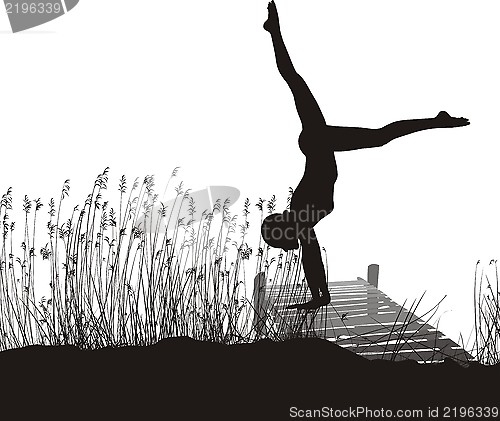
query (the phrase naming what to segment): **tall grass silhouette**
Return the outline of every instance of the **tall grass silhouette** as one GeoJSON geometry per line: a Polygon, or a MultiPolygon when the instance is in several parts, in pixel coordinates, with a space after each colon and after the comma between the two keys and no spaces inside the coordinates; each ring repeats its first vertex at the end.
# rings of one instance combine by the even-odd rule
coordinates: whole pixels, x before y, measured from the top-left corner
{"type": "Polygon", "coordinates": [[[498,268],[496,259],[489,262],[489,268],[494,270],[493,278],[484,273],[484,268],[479,275],[478,270],[481,261],[477,262],[476,266],[474,287],[475,295],[474,299],[475,317],[475,330],[474,353],[477,360],[483,364],[491,365],[500,363],[500,286],[498,274],[498,268]]]}
{"type": "MultiPolygon", "coordinates": [[[[239,214],[230,214],[228,201],[217,201],[210,210],[196,209],[196,203],[180,181],[174,188],[175,202],[170,210],[159,200],[153,175],[135,180],[130,184],[124,175],[120,178],[115,191],[116,203],[114,207],[104,197],[109,186],[109,170],[107,167],[95,180],[90,192],[81,205],[66,209],[70,188],[69,180],[64,181],[59,197],[44,204],[40,199],[30,200],[26,195],[22,201],[22,229],[11,219],[14,212],[12,188],[0,197],[0,218],[2,237],[0,255],[0,350],[36,345],[75,345],[83,349],[94,349],[108,346],[151,345],[166,337],[188,336],[194,339],[230,344],[251,342],[263,338],[281,340],[307,336],[325,337],[326,309],[322,308],[314,315],[293,311],[279,312],[291,302],[306,301],[309,293],[302,269],[300,249],[286,252],[272,249],[251,228],[251,214],[258,228],[266,215],[276,211],[277,199],[273,195],[269,200],[259,199],[254,205],[246,198],[239,214]],[[253,286],[255,276],[263,276],[267,300],[260,300],[264,294],[253,286]],[[189,220],[182,219],[177,203],[187,205],[189,220]]],[[[496,276],[495,282],[476,270],[475,323],[476,338],[474,349],[477,360],[485,364],[500,363],[500,310],[498,273],[495,261],[490,261],[496,276]]],[[[406,330],[412,320],[405,320],[402,326],[395,326],[390,341],[403,345],[409,339],[406,330]]],[[[165,192],[179,171],[176,167],[168,181],[165,192]]],[[[328,259],[323,248],[324,258],[328,272],[328,259]]],[[[290,188],[287,205],[293,192],[290,188]]],[[[409,310],[414,313],[418,304],[409,310]]]]}
{"type": "MultiPolygon", "coordinates": [[[[231,343],[248,342],[255,338],[252,292],[253,284],[247,285],[245,266],[253,254],[253,249],[245,242],[249,227],[250,201],[246,199],[238,225],[238,215],[230,215],[227,202],[216,201],[212,210],[204,210],[199,225],[194,224],[195,203],[181,182],[175,189],[175,201],[187,202],[191,219],[186,221],[160,203],[154,189],[154,177],[148,176],[140,182],[137,178],[130,187],[124,175],[118,183],[119,203],[114,209],[103,197],[109,181],[109,168],[96,178],[91,192],[82,205],[73,208],[68,219],[63,219],[64,205],[70,190],[69,180],[64,181],[59,200],[50,199],[48,206],[45,239],[40,240],[38,229],[43,204],[39,199],[32,201],[25,197],[23,202],[24,224],[20,254],[16,257],[15,222],[10,222],[10,214],[13,209],[11,188],[1,197],[0,216],[3,226],[2,246],[0,254],[0,350],[36,344],[47,345],[70,344],[89,349],[111,346],[152,344],[163,338],[174,336],[189,336],[195,339],[231,343]],[[38,299],[35,289],[41,283],[49,290],[38,299]],[[213,216],[216,212],[221,214],[219,220],[213,216]],[[162,223],[173,230],[162,229],[162,223]],[[153,219],[153,212],[160,216],[153,219]]],[[[269,255],[269,247],[259,242],[255,271],[275,279],[289,276],[290,270],[284,274],[281,254],[275,266],[276,258],[269,255]]],[[[266,209],[271,212],[277,202],[274,196],[268,203],[261,199],[257,204],[262,220],[266,209]]],[[[290,255],[297,277],[299,257],[290,255]]],[[[172,172],[169,182],[177,175],[177,168],[172,172]]]]}

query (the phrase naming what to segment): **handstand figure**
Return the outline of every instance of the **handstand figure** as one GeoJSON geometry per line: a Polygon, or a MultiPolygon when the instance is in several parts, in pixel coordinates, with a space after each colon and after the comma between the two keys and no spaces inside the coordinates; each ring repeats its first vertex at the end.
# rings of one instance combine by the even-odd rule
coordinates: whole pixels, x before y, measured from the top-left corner
{"type": "Polygon", "coordinates": [[[268,18],[263,28],[271,34],[278,71],[291,89],[302,127],[298,142],[301,150],[306,157],[305,172],[291,199],[289,211],[285,211],[281,214],[273,214],[264,219],[261,230],[264,240],[271,246],[285,250],[298,249],[300,241],[302,248],[302,262],[305,275],[313,298],[305,303],[292,305],[287,308],[307,309],[315,309],[328,304],[330,299],[319,243],[316,237],[314,227],[319,221],[333,210],[333,188],[338,175],[334,152],[345,151],[382,146],[394,139],[416,132],[428,129],[467,126],[470,122],[464,118],[454,118],[444,111],[432,118],[397,121],[378,129],[330,126],[326,124],[324,117],[316,101],[302,77],[295,70],[282,38],[276,6],[273,0],[268,4],[268,18]]]}

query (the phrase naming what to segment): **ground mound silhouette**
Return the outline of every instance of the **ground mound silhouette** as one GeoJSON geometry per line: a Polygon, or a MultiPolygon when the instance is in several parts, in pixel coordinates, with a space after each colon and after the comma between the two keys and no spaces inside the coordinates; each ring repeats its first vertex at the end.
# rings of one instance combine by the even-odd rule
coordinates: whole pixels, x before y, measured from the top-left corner
{"type": "MultiPolygon", "coordinates": [[[[33,346],[0,353],[1,390],[3,413],[17,419],[29,419],[49,413],[52,419],[142,419],[254,419],[271,420],[290,419],[292,412],[298,418],[298,410],[344,410],[361,407],[376,410],[422,409],[427,418],[429,408],[445,408],[477,406],[488,407],[498,406],[498,392],[491,386],[500,373],[500,366],[483,366],[473,362],[467,369],[450,361],[439,364],[419,364],[413,361],[395,362],[365,359],[326,340],[308,338],[276,342],[265,340],[250,344],[230,345],[197,341],[189,338],[169,338],[151,346],[110,348],[91,351],[80,350],[74,346],[43,347],[33,346]]],[[[302,419],[313,413],[302,412],[302,419]]]]}

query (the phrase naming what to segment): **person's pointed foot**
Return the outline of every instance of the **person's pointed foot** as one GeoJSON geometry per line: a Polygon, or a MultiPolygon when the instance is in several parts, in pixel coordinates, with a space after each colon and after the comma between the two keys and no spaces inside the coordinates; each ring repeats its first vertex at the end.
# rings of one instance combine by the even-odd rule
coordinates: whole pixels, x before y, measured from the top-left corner
{"type": "Polygon", "coordinates": [[[441,111],[435,118],[438,127],[443,128],[460,127],[469,125],[470,123],[468,119],[461,117],[460,118],[452,117],[445,111],[441,111]]]}
{"type": "Polygon", "coordinates": [[[279,30],[279,22],[277,9],[275,4],[274,1],[272,1],[268,3],[268,18],[266,21],[263,26],[265,30],[271,33],[277,30],[279,30]]]}

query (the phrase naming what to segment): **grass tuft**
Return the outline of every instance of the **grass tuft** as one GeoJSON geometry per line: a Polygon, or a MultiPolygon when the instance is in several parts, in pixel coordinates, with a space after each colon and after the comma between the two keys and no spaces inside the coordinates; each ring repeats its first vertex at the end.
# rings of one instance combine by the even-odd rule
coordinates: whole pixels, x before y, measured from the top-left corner
{"type": "MultiPolygon", "coordinates": [[[[181,181],[175,188],[175,202],[187,202],[191,219],[185,220],[158,200],[153,176],[147,176],[140,182],[137,178],[130,186],[125,176],[120,177],[117,190],[119,195],[118,206],[113,208],[104,196],[109,184],[109,168],[95,178],[92,189],[83,204],[66,213],[65,206],[70,190],[70,180],[64,181],[58,201],[51,199],[48,203],[45,239],[38,234],[42,201],[23,199],[24,227],[20,253],[14,247],[17,241],[14,222],[9,223],[12,206],[12,188],[3,195],[0,204],[0,217],[3,222],[3,233],[0,254],[0,350],[36,344],[47,345],[74,345],[86,349],[127,345],[149,345],[171,336],[188,336],[196,339],[230,344],[250,341],[256,338],[252,294],[253,285],[246,285],[246,268],[254,253],[247,241],[250,225],[251,202],[245,199],[239,226],[237,215],[230,214],[228,201],[217,201],[212,208],[203,211],[201,221],[196,225],[193,217],[196,211],[196,205],[181,181]],[[35,294],[35,288],[46,291],[43,295],[35,294]]],[[[259,243],[255,269],[273,278],[283,277],[282,263],[275,265],[267,247],[259,243]]],[[[277,202],[274,195],[267,204],[268,212],[273,211],[277,202]]],[[[257,205],[263,219],[264,208],[262,199],[257,205]]],[[[177,176],[178,167],[171,173],[171,179],[177,176]]]]}
{"type": "Polygon", "coordinates": [[[480,261],[478,261],[476,266],[474,287],[475,295],[474,299],[475,317],[475,332],[474,351],[476,359],[481,363],[487,365],[491,365],[500,363],[500,291],[497,261],[492,259],[488,264],[489,273],[493,272],[493,275],[488,275],[483,268],[480,274],[478,272],[480,261]]]}

